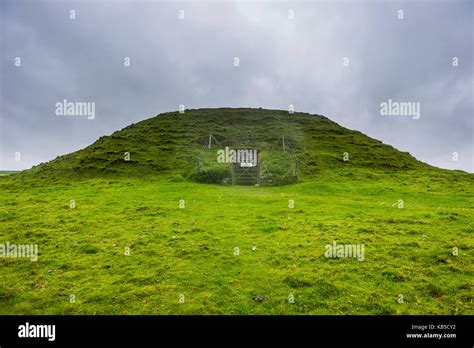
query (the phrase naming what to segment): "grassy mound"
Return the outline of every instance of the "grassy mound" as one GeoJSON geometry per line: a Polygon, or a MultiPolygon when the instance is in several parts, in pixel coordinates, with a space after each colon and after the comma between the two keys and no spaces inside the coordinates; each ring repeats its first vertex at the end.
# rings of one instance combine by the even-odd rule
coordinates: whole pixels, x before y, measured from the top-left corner
{"type": "Polygon", "coordinates": [[[474,213],[474,174],[434,168],[358,132],[346,129],[322,116],[257,109],[203,109],[161,115],[138,123],[97,141],[89,147],[20,173],[0,176],[0,244],[38,244],[39,254],[36,262],[23,258],[0,258],[0,314],[473,314],[473,285],[472,281],[474,213]],[[300,173],[298,183],[279,187],[228,186],[193,182],[200,173],[196,168],[196,158],[209,159],[209,168],[221,180],[227,175],[214,161],[215,151],[222,146],[257,147],[270,170],[278,171],[291,152],[300,162],[300,173]],[[364,245],[364,260],[351,257],[332,258],[326,256],[326,247],[334,244],[364,245]],[[130,153],[130,160],[124,160],[124,152],[130,153]],[[344,161],[344,152],[349,153],[349,161],[344,161]],[[215,138],[209,147],[209,133],[215,138]],[[288,148],[282,148],[283,134],[288,148]]]}
{"type": "Polygon", "coordinates": [[[386,171],[426,169],[430,167],[418,161],[407,153],[400,152],[390,146],[368,137],[359,132],[342,127],[323,116],[300,113],[290,114],[286,111],[255,109],[222,109],[211,109],[187,110],[183,115],[177,112],[165,113],[129,126],[108,136],[102,137],[85,149],[57,158],[53,161],[36,166],[21,175],[45,178],[57,178],[111,176],[153,176],[167,174],[178,174],[185,178],[196,174],[196,160],[202,156],[209,143],[209,136],[212,135],[210,155],[215,160],[215,151],[226,146],[236,149],[247,148],[257,148],[268,164],[269,171],[281,173],[288,170],[293,161],[282,156],[279,152],[290,153],[299,163],[299,180],[308,180],[324,172],[362,168],[386,171]],[[344,153],[350,160],[344,162],[344,153]]]}

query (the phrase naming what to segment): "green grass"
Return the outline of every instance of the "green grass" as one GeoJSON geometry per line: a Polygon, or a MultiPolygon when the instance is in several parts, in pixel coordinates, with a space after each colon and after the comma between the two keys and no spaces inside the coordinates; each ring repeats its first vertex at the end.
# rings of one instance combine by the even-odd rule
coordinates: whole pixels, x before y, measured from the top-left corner
{"type": "Polygon", "coordinates": [[[0,170],[0,176],[4,176],[13,174],[18,173],[18,171],[4,170],[0,170]]]}
{"type": "MultiPolygon", "coordinates": [[[[473,314],[474,179],[472,174],[435,169],[372,139],[320,119],[313,125],[302,122],[305,132],[296,126],[288,130],[301,154],[312,155],[301,172],[300,182],[293,185],[269,187],[244,187],[197,183],[185,180],[194,163],[185,163],[191,155],[185,151],[185,142],[175,141],[172,152],[176,154],[176,167],[168,167],[174,157],[159,152],[156,160],[153,150],[132,141],[128,147],[144,148],[136,153],[137,162],[115,164],[112,152],[120,153],[111,137],[91,147],[24,173],[0,178],[0,243],[38,244],[40,253],[37,263],[26,259],[0,258],[0,314],[473,314]],[[365,244],[365,261],[349,258],[330,259],[324,256],[325,246],[335,241],[340,244],[365,244]],[[344,148],[351,148],[351,161],[343,162],[337,156],[344,148]],[[328,124],[340,133],[315,130],[328,124]],[[159,164],[154,175],[149,163],[159,164]],[[76,208],[70,209],[70,199],[75,199],[76,208]],[[396,206],[400,198],[404,204],[403,209],[396,206]],[[289,208],[289,200],[294,200],[295,208],[289,208]],[[294,304],[288,301],[289,295],[294,295],[294,304]],[[458,256],[453,255],[453,247],[458,248],[458,256]],[[186,207],[178,207],[182,198],[186,207]],[[402,293],[404,302],[397,302],[402,293]]],[[[132,126],[123,136],[132,139],[138,135],[132,126]]],[[[175,130],[180,134],[189,120],[184,119],[175,130]]],[[[172,134],[167,125],[158,132],[172,134]]],[[[196,143],[195,155],[203,144],[196,143]]]]}
{"type": "Polygon", "coordinates": [[[326,172],[336,172],[342,169],[364,169],[389,171],[398,170],[435,170],[431,167],[418,161],[409,154],[400,152],[390,146],[368,137],[361,133],[342,127],[323,116],[303,113],[289,114],[285,111],[257,109],[201,109],[197,110],[187,110],[183,115],[176,112],[162,114],[127,127],[108,136],[101,137],[89,147],[71,154],[61,156],[50,162],[39,165],[20,175],[25,178],[42,179],[56,178],[57,180],[111,176],[133,177],[154,176],[158,174],[178,174],[187,179],[195,173],[197,158],[217,159],[217,149],[223,149],[226,145],[233,149],[248,148],[257,148],[262,156],[262,164],[269,164],[271,171],[285,171],[288,160],[284,160],[283,166],[276,165],[278,160],[283,159],[281,137],[285,135],[285,143],[300,163],[300,175],[303,180],[309,179],[326,172]],[[205,150],[210,133],[218,142],[212,141],[211,151],[205,150]],[[349,155],[350,161],[343,162],[343,155],[346,151],[349,155]],[[130,161],[124,161],[126,151],[130,154],[130,161]]]}
{"type": "Polygon", "coordinates": [[[30,188],[3,184],[0,211],[3,241],[39,244],[40,256],[37,262],[21,259],[0,259],[0,314],[346,314],[472,314],[473,217],[472,186],[466,189],[456,182],[432,183],[429,189],[422,177],[408,173],[396,176],[381,174],[376,180],[360,178],[342,182],[331,176],[324,180],[281,187],[230,187],[183,182],[177,183],[159,179],[154,180],[124,179],[111,180],[97,179],[30,188]],[[333,242],[365,245],[365,260],[360,262],[355,259],[329,259],[324,256],[324,246],[333,242]],[[404,199],[404,209],[391,206],[400,199],[404,199]],[[398,294],[404,294],[404,304],[397,303],[398,294]],[[68,207],[71,199],[77,201],[75,210],[68,207]],[[179,199],[185,199],[185,209],[179,209],[179,199]],[[452,256],[452,247],[460,248],[458,256],[452,256]],[[179,304],[179,294],[185,294],[185,304],[179,304]],[[288,207],[288,199],[296,201],[293,210],[288,207]],[[295,303],[288,303],[289,294],[294,294],[295,303]],[[264,296],[264,302],[254,301],[255,296],[264,296]],[[75,304],[68,301],[71,294],[76,296],[75,304]],[[240,248],[240,255],[234,256],[235,247],[240,248]],[[130,247],[130,256],[125,255],[125,247],[130,247]]]}

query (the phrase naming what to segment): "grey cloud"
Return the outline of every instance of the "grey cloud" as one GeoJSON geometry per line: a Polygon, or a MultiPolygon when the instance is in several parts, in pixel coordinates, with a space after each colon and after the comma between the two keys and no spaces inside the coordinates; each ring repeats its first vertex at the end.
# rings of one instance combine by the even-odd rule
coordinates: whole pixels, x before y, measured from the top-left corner
{"type": "Polygon", "coordinates": [[[323,114],[344,126],[356,129],[414,155],[421,160],[443,168],[457,168],[473,172],[473,38],[472,34],[473,6],[469,1],[431,2],[316,2],[149,2],[57,2],[1,1],[2,24],[1,93],[0,169],[22,169],[87,146],[101,135],[108,134],[129,124],[165,111],[176,110],[181,103],[189,108],[226,106],[237,107],[244,106],[285,109],[292,103],[300,111],[323,114]],[[62,118],[54,115],[54,104],[64,99],[96,102],[96,120],[62,118]],[[388,99],[421,102],[422,115],[419,120],[384,117],[379,114],[379,104],[388,99]],[[18,55],[24,60],[21,68],[13,67],[13,59],[18,55]],[[451,67],[452,56],[459,56],[460,67],[451,67]],[[131,67],[123,68],[123,58],[131,57],[131,67]],[[350,67],[342,67],[342,56],[350,59],[350,67]],[[404,9],[405,19],[396,19],[398,9],[404,9]],[[22,162],[16,162],[13,155],[18,151],[22,153],[22,162]],[[78,18],[70,21],[68,14],[72,7],[78,18]],[[240,57],[240,68],[233,67],[234,56],[240,57]],[[179,9],[185,9],[185,20],[178,20],[179,9]],[[295,20],[288,20],[289,9],[295,10],[295,20]],[[459,152],[459,162],[452,161],[452,152],[459,152]]]}

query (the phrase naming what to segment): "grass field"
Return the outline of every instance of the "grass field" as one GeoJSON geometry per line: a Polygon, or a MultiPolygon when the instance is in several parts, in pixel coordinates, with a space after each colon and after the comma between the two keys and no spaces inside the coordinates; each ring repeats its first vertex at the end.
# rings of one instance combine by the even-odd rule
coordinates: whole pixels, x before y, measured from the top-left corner
{"type": "Polygon", "coordinates": [[[473,314],[473,216],[472,185],[466,186],[445,176],[429,182],[415,173],[405,173],[397,175],[380,174],[370,178],[356,175],[350,180],[340,181],[340,175],[327,176],[318,181],[281,187],[231,187],[155,179],[98,179],[23,187],[21,183],[1,183],[0,212],[3,239],[20,243],[38,243],[40,255],[37,262],[21,259],[0,259],[0,313],[5,314],[426,314],[473,314]],[[365,260],[324,257],[325,244],[338,243],[365,244],[365,260]],[[76,208],[70,209],[70,199],[75,199],[76,208]],[[294,199],[294,208],[289,208],[289,199],[294,199]],[[458,256],[453,255],[453,247],[459,248],[458,256]],[[179,207],[179,199],[184,199],[184,208],[179,207]],[[399,208],[398,200],[403,199],[403,208],[399,208]],[[288,302],[291,294],[295,303],[288,302]]]}
{"type": "Polygon", "coordinates": [[[0,177],[0,243],[38,244],[39,256],[36,262],[23,258],[0,258],[0,314],[474,314],[474,252],[474,175],[458,171],[441,170],[419,162],[413,157],[358,132],[345,129],[323,117],[304,114],[288,116],[284,111],[245,109],[192,110],[186,116],[170,113],[141,122],[99,140],[85,149],[21,173],[0,177]],[[284,186],[250,187],[197,183],[189,179],[206,137],[211,131],[219,141],[244,146],[238,142],[246,137],[264,153],[273,154],[275,141],[283,133],[301,161],[299,183],[284,186]],[[364,245],[364,259],[326,257],[325,247],[334,243],[364,245]],[[132,153],[129,161],[123,161],[124,150],[132,153]],[[350,161],[341,160],[344,151],[350,152],[350,161]]]}

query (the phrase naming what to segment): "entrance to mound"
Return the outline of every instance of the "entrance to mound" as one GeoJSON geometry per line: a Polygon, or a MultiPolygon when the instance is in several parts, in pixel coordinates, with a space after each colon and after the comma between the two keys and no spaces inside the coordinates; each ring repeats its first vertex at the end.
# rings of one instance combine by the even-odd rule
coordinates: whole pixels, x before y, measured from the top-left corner
{"type": "Polygon", "coordinates": [[[192,180],[203,183],[211,183],[227,185],[256,186],[277,186],[291,184],[298,181],[298,160],[288,144],[288,139],[283,136],[278,139],[266,138],[262,135],[258,138],[252,139],[235,137],[231,138],[211,133],[205,140],[201,151],[196,156],[196,170],[189,176],[192,180]]]}
{"type": "Polygon", "coordinates": [[[260,183],[260,175],[259,164],[253,165],[250,163],[232,163],[231,167],[232,181],[232,185],[240,185],[249,186],[256,185],[260,183]]]}

